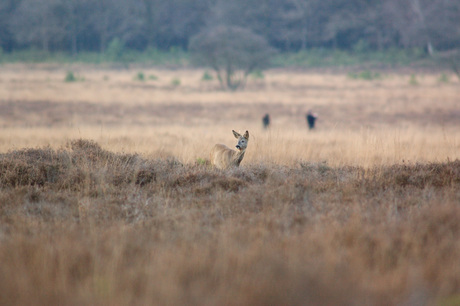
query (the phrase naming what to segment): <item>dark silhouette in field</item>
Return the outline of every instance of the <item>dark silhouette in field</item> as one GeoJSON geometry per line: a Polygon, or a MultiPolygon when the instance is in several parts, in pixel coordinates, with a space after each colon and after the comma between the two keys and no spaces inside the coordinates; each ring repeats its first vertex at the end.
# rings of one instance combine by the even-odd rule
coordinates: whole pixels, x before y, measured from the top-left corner
{"type": "Polygon", "coordinates": [[[309,130],[313,130],[315,127],[315,123],[318,117],[318,115],[310,110],[309,110],[306,115],[307,125],[308,123],[309,130]]]}
{"type": "Polygon", "coordinates": [[[262,119],[262,121],[264,129],[265,129],[269,128],[270,124],[270,118],[269,114],[265,114],[265,115],[262,119]]]}

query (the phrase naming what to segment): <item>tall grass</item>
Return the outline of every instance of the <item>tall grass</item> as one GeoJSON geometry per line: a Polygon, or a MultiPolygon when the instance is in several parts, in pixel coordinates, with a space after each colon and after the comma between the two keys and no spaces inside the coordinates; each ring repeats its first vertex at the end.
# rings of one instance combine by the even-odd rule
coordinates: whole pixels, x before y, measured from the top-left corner
{"type": "MultiPolygon", "coordinates": [[[[305,161],[320,163],[324,162],[331,166],[353,165],[367,168],[375,166],[420,162],[442,162],[449,160],[460,159],[460,132],[433,128],[386,129],[381,131],[368,129],[317,131],[313,133],[283,129],[273,129],[268,133],[255,125],[246,126],[250,132],[250,140],[243,164],[256,164],[260,163],[293,166],[305,161]]],[[[208,159],[210,150],[215,143],[222,143],[233,148],[236,143],[230,130],[226,129],[230,124],[215,128],[211,134],[208,127],[161,126],[148,130],[142,127],[108,127],[104,128],[84,127],[77,129],[69,127],[53,131],[45,128],[21,128],[9,129],[8,135],[0,135],[0,151],[6,151],[12,148],[37,147],[47,144],[54,148],[64,145],[68,139],[82,137],[95,139],[101,146],[114,152],[137,153],[143,156],[175,156],[181,163],[192,164],[199,159],[208,159]]]]}
{"type": "Polygon", "coordinates": [[[167,305],[176,304],[199,305],[309,305],[449,305],[458,303],[460,292],[460,205],[460,135],[458,129],[458,87],[455,81],[440,83],[437,75],[417,73],[418,86],[408,84],[409,75],[386,73],[384,78],[368,80],[350,78],[345,74],[273,70],[265,72],[263,84],[250,82],[244,91],[233,93],[219,91],[214,85],[217,81],[202,82],[203,70],[143,69],[145,83],[132,79],[141,68],[128,70],[87,65],[14,65],[4,65],[0,81],[0,292],[0,305],[167,305]],[[250,130],[249,146],[240,168],[221,171],[209,167],[208,155],[215,142],[235,146],[232,130],[250,130]],[[304,114],[311,107],[320,114],[315,131],[307,130],[304,114]],[[66,70],[85,76],[85,82],[63,83],[66,70]],[[269,130],[262,129],[261,117],[268,112],[272,120],[269,130]],[[180,78],[181,86],[172,86],[171,79],[180,78]],[[147,81],[149,75],[159,76],[155,81],[147,81]]]}
{"type": "Polygon", "coordinates": [[[217,171],[205,165],[186,165],[172,157],[143,157],[133,154],[115,153],[102,149],[96,142],[78,139],[58,149],[43,148],[14,150],[0,155],[0,272],[0,301],[1,305],[36,304],[106,304],[129,305],[135,304],[248,305],[284,304],[296,305],[315,304],[440,304],[457,300],[459,295],[460,237],[459,217],[460,162],[450,162],[371,167],[368,171],[360,167],[333,167],[307,162],[291,167],[261,163],[227,171],[217,171]]]}
{"type": "Polygon", "coordinates": [[[264,73],[264,87],[249,83],[245,91],[234,93],[220,91],[202,81],[203,70],[182,70],[148,69],[142,71],[145,83],[132,79],[140,70],[119,70],[80,65],[68,67],[11,65],[5,67],[0,84],[0,95],[5,98],[0,103],[0,124],[4,127],[0,136],[0,152],[5,152],[12,148],[33,147],[48,145],[57,148],[65,144],[68,140],[81,137],[96,140],[103,148],[116,152],[138,153],[147,156],[159,153],[175,157],[185,164],[192,164],[198,159],[206,159],[212,146],[218,142],[234,147],[231,130],[249,130],[251,137],[244,164],[264,163],[293,166],[301,161],[324,162],[331,166],[351,165],[365,167],[398,164],[405,162],[442,162],[459,158],[458,105],[458,85],[455,81],[439,84],[438,75],[419,74],[417,87],[409,84],[408,75],[388,74],[384,78],[369,80],[351,79],[346,74],[308,73],[274,70],[264,73]],[[306,127],[305,114],[309,107],[320,113],[316,130],[309,132],[306,127]],[[63,78],[67,70],[85,76],[85,82],[64,83],[63,78]],[[262,130],[261,117],[268,112],[272,119],[270,131],[262,130]],[[180,80],[180,87],[171,83],[176,78],[180,80]],[[154,81],[150,81],[151,75],[159,77],[154,81]]]}

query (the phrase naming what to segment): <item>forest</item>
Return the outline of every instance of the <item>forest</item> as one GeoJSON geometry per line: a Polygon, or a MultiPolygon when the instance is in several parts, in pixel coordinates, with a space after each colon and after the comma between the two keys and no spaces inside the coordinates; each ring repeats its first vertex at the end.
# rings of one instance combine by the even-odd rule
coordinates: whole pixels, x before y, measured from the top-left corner
{"type": "Polygon", "coordinates": [[[75,55],[80,52],[104,52],[112,41],[120,41],[125,48],[135,50],[187,50],[191,39],[202,32],[221,26],[236,26],[244,28],[263,38],[272,47],[282,52],[293,52],[312,49],[367,50],[412,49],[417,48],[429,54],[438,51],[448,52],[460,47],[460,1],[456,0],[245,0],[224,1],[220,0],[98,0],[1,0],[0,5],[0,46],[2,51],[7,53],[27,49],[34,49],[49,52],[64,52],[75,55]]]}

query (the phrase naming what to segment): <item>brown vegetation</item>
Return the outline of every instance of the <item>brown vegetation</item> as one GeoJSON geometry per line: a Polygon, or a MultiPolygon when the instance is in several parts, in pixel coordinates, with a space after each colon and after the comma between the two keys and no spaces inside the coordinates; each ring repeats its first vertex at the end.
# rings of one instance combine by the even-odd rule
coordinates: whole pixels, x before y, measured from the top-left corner
{"type": "Polygon", "coordinates": [[[58,150],[45,148],[11,151],[0,156],[0,301],[1,305],[36,304],[105,304],[109,305],[156,304],[238,304],[255,305],[278,304],[365,304],[384,305],[400,303],[419,304],[458,300],[460,289],[460,161],[367,168],[355,167],[330,167],[326,164],[301,163],[296,167],[256,164],[226,171],[213,170],[206,165],[186,165],[174,159],[146,159],[136,155],[108,152],[92,141],[77,140],[58,150]]]}
{"type": "Polygon", "coordinates": [[[86,78],[84,82],[64,83],[65,69],[58,67],[5,66],[0,79],[0,305],[161,305],[170,304],[205,305],[276,305],[388,305],[459,304],[460,298],[460,134],[458,128],[458,83],[438,83],[436,74],[419,75],[418,85],[410,85],[408,74],[392,74],[373,81],[357,80],[338,73],[267,72],[265,80],[249,83],[244,92],[229,93],[216,90],[219,84],[201,83],[202,71],[145,71],[158,76],[158,80],[141,82],[132,80],[137,71],[71,67],[86,78]],[[251,130],[251,143],[239,168],[224,171],[211,168],[207,159],[214,143],[234,144],[229,135],[230,129],[251,130]],[[315,132],[308,131],[304,115],[310,107],[320,114],[315,132]],[[270,130],[264,130],[259,118],[268,111],[271,118],[270,130]],[[180,76],[181,86],[172,89],[170,79],[180,76]]]}

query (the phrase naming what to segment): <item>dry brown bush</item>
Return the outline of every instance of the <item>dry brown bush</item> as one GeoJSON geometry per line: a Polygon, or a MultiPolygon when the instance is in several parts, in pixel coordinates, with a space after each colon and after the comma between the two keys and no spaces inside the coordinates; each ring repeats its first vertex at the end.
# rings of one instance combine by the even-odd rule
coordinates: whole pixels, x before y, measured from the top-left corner
{"type": "Polygon", "coordinates": [[[43,148],[14,150],[0,155],[0,305],[87,304],[128,305],[137,304],[159,304],[219,305],[226,304],[265,305],[270,304],[303,305],[345,304],[349,305],[430,304],[446,304],[459,302],[460,286],[460,160],[439,163],[380,166],[367,169],[359,167],[331,167],[324,163],[301,163],[294,167],[258,164],[225,171],[215,170],[206,165],[187,165],[173,158],[150,159],[136,155],[109,152],[95,142],[79,139],[60,149],[43,148]]]}

